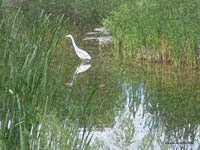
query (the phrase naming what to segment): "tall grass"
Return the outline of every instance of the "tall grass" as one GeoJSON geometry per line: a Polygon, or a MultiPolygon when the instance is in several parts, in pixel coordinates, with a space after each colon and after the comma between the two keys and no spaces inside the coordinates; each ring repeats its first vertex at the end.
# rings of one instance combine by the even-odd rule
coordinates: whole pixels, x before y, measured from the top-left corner
{"type": "Polygon", "coordinates": [[[178,0],[173,1],[161,0],[152,0],[154,1],[145,0],[141,1],[131,0],[130,3],[124,5],[120,7],[119,11],[115,12],[109,17],[104,21],[105,26],[110,29],[111,32],[115,39],[116,46],[122,45],[123,53],[124,56],[129,56],[134,54],[140,58],[149,60],[155,62],[166,62],[178,64],[182,63],[186,64],[199,65],[199,48],[200,30],[199,18],[200,20],[199,11],[200,9],[199,0],[186,1],[178,0]]]}
{"type": "Polygon", "coordinates": [[[87,149],[88,145],[88,141],[87,137],[82,140],[79,139],[79,125],[73,124],[75,108],[71,105],[66,106],[68,113],[64,115],[62,119],[60,119],[57,108],[50,105],[53,101],[70,101],[71,96],[60,96],[58,94],[62,95],[66,92],[62,85],[61,75],[59,73],[49,82],[48,74],[53,54],[63,35],[63,27],[65,24],[63,21],[63,16],[59,16],[50,20],[52,14],[46,14],[43,10],[38,17],[34,17],[34,19],[26,18],[21,10],[16,11],[8,10],[9,13],[4,13],[0,25],[0,40],[1,44],[0,49],[0,125],[0,149],[69,149],[78,149],[82,148],[87,149]]]}

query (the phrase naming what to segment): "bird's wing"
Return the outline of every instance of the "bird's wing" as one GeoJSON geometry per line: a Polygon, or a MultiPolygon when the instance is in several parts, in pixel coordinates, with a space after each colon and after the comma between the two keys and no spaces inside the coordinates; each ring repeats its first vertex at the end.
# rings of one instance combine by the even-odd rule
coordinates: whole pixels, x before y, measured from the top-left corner
{"type": "Polygon", "coordinates": [[[79,49],[79,51],[78,56],[83,59],[91,59],[91,57],[88,53],[81,49],[79,49]]]}

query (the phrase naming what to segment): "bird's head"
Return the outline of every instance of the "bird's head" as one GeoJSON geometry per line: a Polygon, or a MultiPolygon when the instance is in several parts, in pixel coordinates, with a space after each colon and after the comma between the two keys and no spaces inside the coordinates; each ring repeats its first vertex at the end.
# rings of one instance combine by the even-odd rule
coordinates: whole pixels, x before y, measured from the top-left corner
{"type": "Polygon", "coordinates": [[[72,38],[72,35],[65,35],[66,38],[72,38]]]}

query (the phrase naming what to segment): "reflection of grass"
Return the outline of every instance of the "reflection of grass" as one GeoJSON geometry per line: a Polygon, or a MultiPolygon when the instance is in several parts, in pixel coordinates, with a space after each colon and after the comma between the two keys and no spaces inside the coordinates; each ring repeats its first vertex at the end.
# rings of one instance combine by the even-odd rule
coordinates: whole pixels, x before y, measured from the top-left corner
{"type": "MultiPolygon", "coordinates": [[[[143,138],[142,143],[140,146],[140,150],[154,150],[154,148],[153,143],[154,145],[153,141],[155,140],[153,136],[154,135],[151,135],[150,133],[148,134],[143,138]]],[[[168,150],[168,146],[166,145],[162,142],[158,142],[159,145],[161,150],[168,150]]]]}
{"type": "MultiPolygon", "coordinates": [[[[154,121],[156,125],[158,121],[165,127],[166,138],[170,140],[172,138],[179,138],[174,135],[174,133],[180,132],[185,138],[190,137],[194,142],[196,136],[194,132],[197,128],[197,124],[199,124],[200,107],[199,103],[200,101],[199,90],[200,92],[199,81],[199,72],[188,70],[184,71],[182,70],[164,67],[155,67],[155,70],[151,68],[151,71],[149,67],[147,72],[148,76],[144,75],[144,78],[146,78],[146,88],[149,93],[146,97],[146,99],[149,99],[148,103],[151,103],[151,106],[147,107],[147,109],[150,113],[154,115],[156,119],[154,121]]],[[[151,128],[156,128],[155,126],[151,128]]]]}
{"type": "MultiPolygon", "coordinates": [[[[62,17],[50,19],[51,15],[47,15],[43,12],[38,16],[33,19],[24,17],[22,11],[18,11],[8,10],[6,14],[4,11],[4,17],[1,21],[0,31],[1,35],[0,40],[1,44],[0,49],[0,111],[0,123],[1,127],[0,134],[0,149],[36,149],[38,146],[42,149],[48,149],[52,146],[62,149],[78,147],[77,150],[81,147],[86,149],[88,144],[83,139],[82,141],[78,139],[79,132],[78,129],[79,125],[72,124],[76,107],[73,107],[70,103],[71,97],[67,95],[61,79],[61,75],[58,73],[49,80],[49,70],[53,54],[60,40],[63,26],[62,17]],[[60,107],[64,107],[65,113],[60,107]],[[59,120],[67,120],[65,123],[59,120]],[[38,129],[41,123],[41,130],[38,129]],[[33,131],[32,135],[30,137],[31,131],[33,131]],[[49,139],[51,143],[47,144],[49,139]],[[63,105],[67,103],[69,105],[63,105]],[[66,141],[70,141],[67,144],[66,141]]],[[[90,106],[85,106],[85,110],[90,106]]]]}

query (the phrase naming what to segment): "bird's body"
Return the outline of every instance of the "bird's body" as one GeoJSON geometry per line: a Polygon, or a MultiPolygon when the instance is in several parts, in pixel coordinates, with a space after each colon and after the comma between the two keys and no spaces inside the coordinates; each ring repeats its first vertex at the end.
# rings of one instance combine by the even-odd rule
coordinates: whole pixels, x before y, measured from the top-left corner
{"type": "Polygon", "coordinates": [[[72,41],[73,46],[75,51],[79,58],[85,61],[87,60],[91,60],[91,56],[85,51],[77,47],[77,45],[76,45],[74,40],[72,36],[73,35],[68,35],[64,36],[67,37],[71,39],[72,41]]]}

